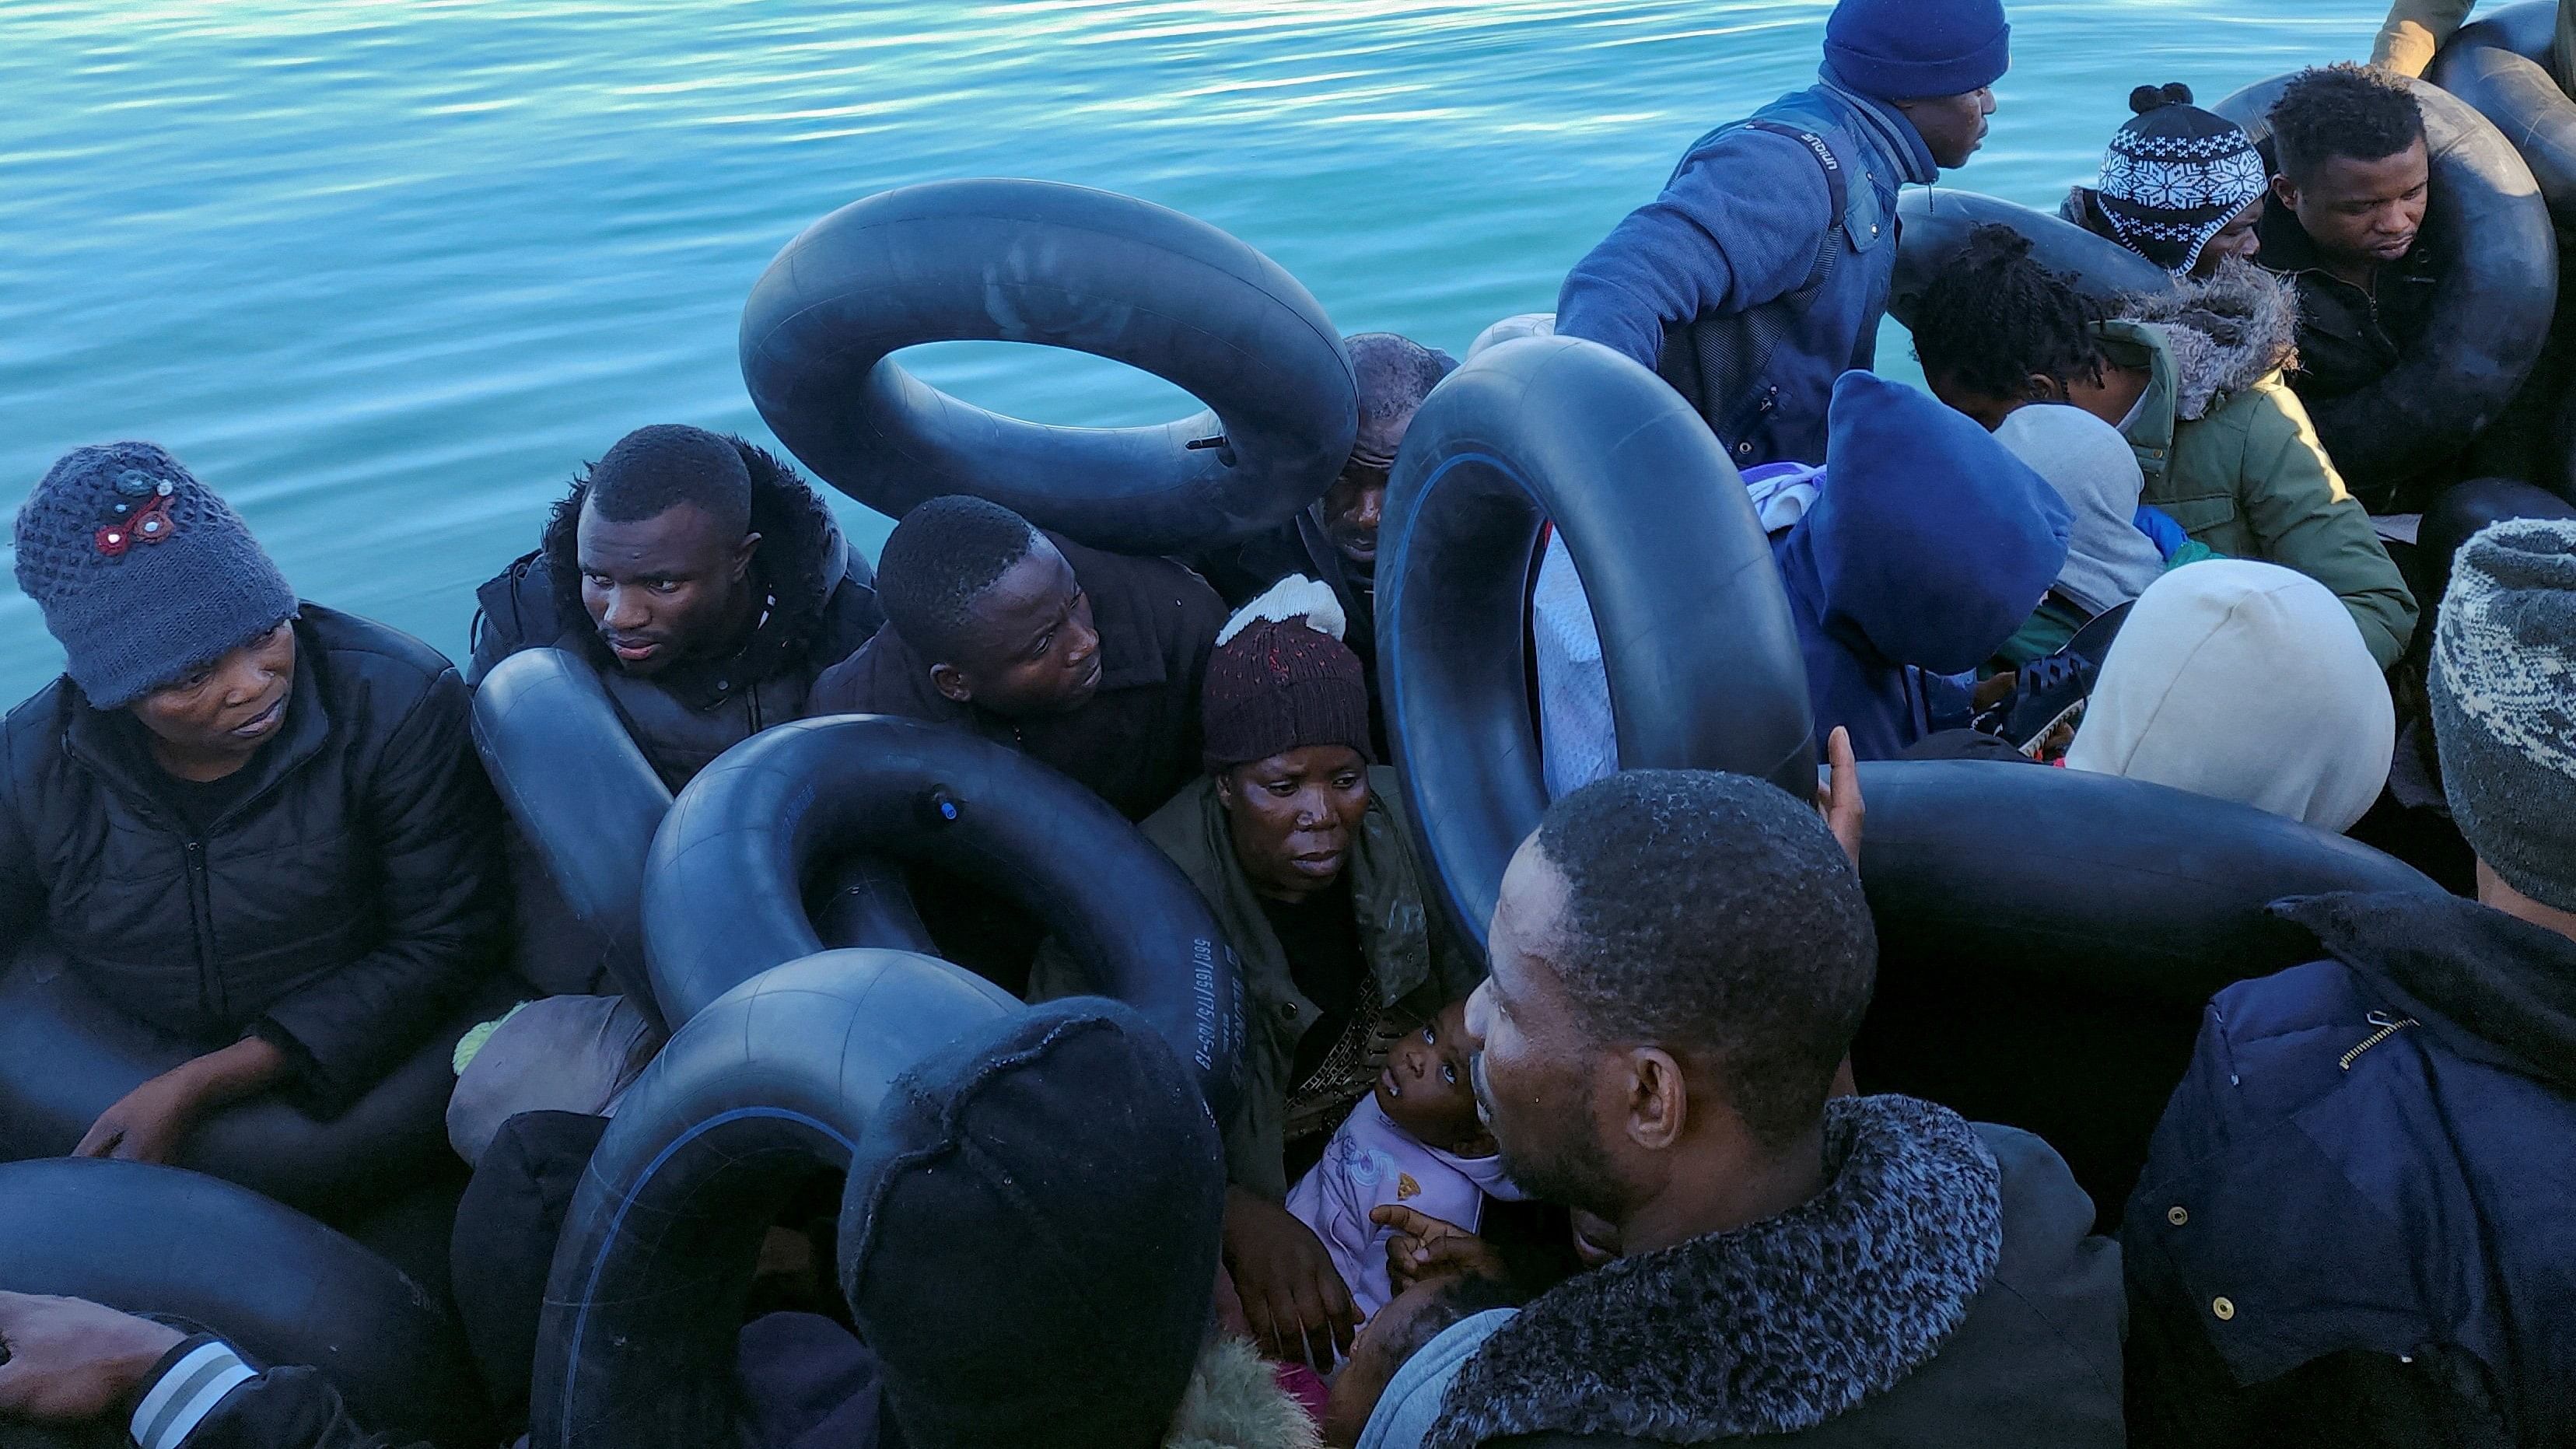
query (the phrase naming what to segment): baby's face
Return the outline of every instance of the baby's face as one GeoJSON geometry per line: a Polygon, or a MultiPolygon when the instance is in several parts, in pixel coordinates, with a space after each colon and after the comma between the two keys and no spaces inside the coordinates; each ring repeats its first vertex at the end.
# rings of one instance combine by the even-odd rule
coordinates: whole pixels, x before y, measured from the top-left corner
{"type": "Polygon", "coordinates": [[[1465,1002],[1448,1005],[1418,1031],[1394,1043],[1375,1089],[1376,1100],[1391,1120],[1425,1144],[1449,1150],[1483,1136],[1470,1079],[1464,1027],[1465,1002]]]}
{"type": "Polygon", "coordinates": [[[1403,1361],[1389,1346],[1409,1338],[1412,1321],[1435,1304],[1445,1284],[1437,1280],[1415,1285],[1385,1305],[1361,1327],[1349,1355],[1334,1378],[1321,1428],[1326,1443],[1340,1449],[1356,1445],[1377,1405],[1403,1361]]]}

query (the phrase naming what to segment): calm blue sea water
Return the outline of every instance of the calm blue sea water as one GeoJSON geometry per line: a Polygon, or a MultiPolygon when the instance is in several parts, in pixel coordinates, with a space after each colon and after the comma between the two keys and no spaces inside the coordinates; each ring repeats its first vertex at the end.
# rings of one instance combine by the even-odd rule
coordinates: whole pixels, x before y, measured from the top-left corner
{"type": "MultiPolygon", "coordinates": [[[[661,420],[759,432],[734,364],[737,308],[764,263],[802,226],[842,203],[895,184],[984,173],[1052,178],[1127,191],[1205,218],[1262,248],[1307,283],[1345,331],[1393,328],[1457,350],[1494,317],[1551,306],[1560,275],[1625,210],[1652,195],[1681,147],[1701,131],[1806,81],[1828,0],[1075,0],[970,5],[867,0],[682,0],[580,5],[534,1],[7,0],[0,19],[0,511],[66,447],[128,435],[162,441],[236,503],[303,593],[462,650],[474,584],[533,543],[542,509],[573,470],[631,427],[661,420]]],[[[2364,54],[2383,0],[2062,0],[2014,5],[2017,57],[1987,151],[1955,184],[2044,205],[2091,172],[2133,84],[2188,79],[2206,99],[2293,65],[2364,54]]],[[[1127,424],[1178,413],[1175,392],[1111,364],[997,344],[929,349],[922,371],[980,402],[1063,423],[1127,424]]],[[[34,608],[0,579],[0,704],[25,694],[60,666],[34,608]]],[[[872,551],[887,524],[852,504],[843,512],[872,551]]]]}

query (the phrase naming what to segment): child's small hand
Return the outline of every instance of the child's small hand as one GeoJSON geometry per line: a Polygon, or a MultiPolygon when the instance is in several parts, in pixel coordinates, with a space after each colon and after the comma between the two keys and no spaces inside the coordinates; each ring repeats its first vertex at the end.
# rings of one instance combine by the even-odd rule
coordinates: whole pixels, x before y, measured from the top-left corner
{"type": "Polygon", "coordinates": [[[1497,1251],[1483,1239],[1455,1225],[1393,1203],[1371,1209],[1371,1221],[1396,1230],[1387,1247],[1389,1277],[1399,1292],[1417,1283],[1446,1277],[1474,1275],[1508,1280],[1509,1271],[1497,1251]]]}

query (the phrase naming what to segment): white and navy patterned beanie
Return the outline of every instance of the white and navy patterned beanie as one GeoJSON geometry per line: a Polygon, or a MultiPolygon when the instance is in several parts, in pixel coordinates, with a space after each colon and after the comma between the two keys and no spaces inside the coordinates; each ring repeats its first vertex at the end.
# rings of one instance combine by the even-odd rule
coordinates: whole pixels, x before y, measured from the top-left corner
{"type": "Polygon", "coordinates": [[[2436,630],[2428,682],[2445,789],[2457,827],[2478,856],[2519,892],[2555,909],[2576,911],[2576,521],[2523,519],[2490,525],[2459,548],[2436,630]]]}
{"type": "Polygon", "coordinates": [[[20,589],[40,607],[48,629],[66,650],[68,675],[96,708],[115,709],[265,633],[296,612],[297,597],[239,517],[165,450],[148,442],[122,442],[78,448],[57,461],[19,509],[15,523],[15,573],[20,589]]]}
{"type": "Polygon", "coordinates": [[[2268,171],[2252,139],[2235,123],[2193,104],[2188,86],[2138,87],[2129,100],[2136,115],[2117,132],[2103,161],[2097,195],[2118,241],[2179,277],[2190,273],[2210,240],[2269,187],[2268,171]]]}

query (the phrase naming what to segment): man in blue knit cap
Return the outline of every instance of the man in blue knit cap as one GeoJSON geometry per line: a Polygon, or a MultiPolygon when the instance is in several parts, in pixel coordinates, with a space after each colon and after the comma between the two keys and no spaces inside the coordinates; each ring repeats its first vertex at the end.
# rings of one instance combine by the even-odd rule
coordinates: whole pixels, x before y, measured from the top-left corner
{"type": "Polygon", "coordinates": [[[1740,468],[1782,461],[1822,463],[1832,385],[1847,370],[1871,368],[1896,262],[1896,202],[1901,184],[1929,184],[1977,151],[1995,106],[1990,88],[2008,69],[2009,28],[2000,0],[1841,0],[1827,22],[1819,84],[1704,136],[1687,151],[1659,198],[1623,219],[1568,275],[1558,302],[1556,332],[1602,343],[1661,373],[1697,407],[1740,468]]]}

